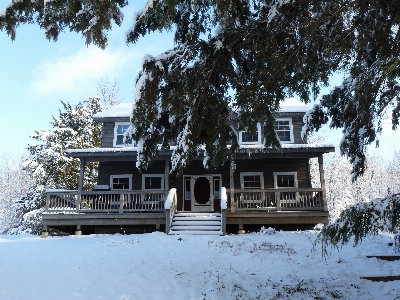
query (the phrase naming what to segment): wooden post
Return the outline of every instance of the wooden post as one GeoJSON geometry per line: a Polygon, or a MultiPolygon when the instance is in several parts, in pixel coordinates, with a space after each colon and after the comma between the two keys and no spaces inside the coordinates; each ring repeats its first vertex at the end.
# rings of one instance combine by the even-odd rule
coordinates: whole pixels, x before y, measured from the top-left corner
{"type": "Polygon", "coordinates": [[[84,170],[85,166],[85,158],[80,158],[80,174],[79,178],[78,191],[76,205],[76,210],[78,213],[80,209],[81,197],[81,193],[83,189],[84,170]]]}
{"type": "Polygon", "coordinates": [[[164,178],[165,190],[168,191],[169,189],[169,176],[170,160],[168,156],[165,159],[165,167],[164,178]]]}
{"type": "Polygon", "coordinates": [[[320,178],[322,193],[322,198],[324,211],[328,211],[327,205],[327,201],[326,192],[324,175],[323,162],[323,157],[321,153],[318,157],[319,169],[320,174],[320,178]]]}
{"type": "Polygon", "coordinates": [[[231,154],[230,163],[230,194],[231,200],[230,198],[231,206],[231,212],[235,212],[235,208],[234,193],[234,173],[232,164],[233,164],[232,156],[231,154]]]}
{"type": "Polygon", "coordinates": [[[170,230],[170,220],[171,222],[170,215],[170,209],[166,209],[166,220],[165,229],[165,233],[168,234],[170,230]]]}
{"type": "Polygon", "coordinates": [[[225,236],[226,234],[226,210],[224,209],[221,210],[221,216],[222,228],[222,232],[225,236]]]}
{"type": "Polygon", "coordinates": [[[49,233],[48,235],[48,227],[47,225],[43,225],[42,234],[42,238],[44,238],[48,237],[49,233]]]}
{"type": "Polygon", "coordinates": [[[77,225],[76,232],[75,230],[75,235],[82,235],[81,225],[77,225]]]}
{"type": "Polygon", "coordinates": [[[50,196],[47,191],[46,195],[46,199],[45,212],[48,212],[49,208],[50,200],[50,196]]]}
{"type": "Polygon", "coordinates": [[[276,207],[277,211],[281,211],[281,206],[280,199],[281,201],[280,196],[280,192],[275,192],[276,202],[276,207]]]}
{"type": "Polygon", "coordinates": [[[125,194],[122,194],[121,192],[120,197],[120,201],[119,212],[120,214],[124,212],[123,211],[125,200],[125,194]]]}

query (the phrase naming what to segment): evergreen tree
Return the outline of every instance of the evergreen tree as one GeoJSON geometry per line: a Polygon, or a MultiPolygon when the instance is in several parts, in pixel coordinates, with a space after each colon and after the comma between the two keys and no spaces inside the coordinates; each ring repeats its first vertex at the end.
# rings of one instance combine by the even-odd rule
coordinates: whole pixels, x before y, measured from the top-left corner
{"type": "MultiPolygon", "coordinates": [[[[21,196],[14,204],[14,223],[10,223],[6,233],[29,233],[38,234],[42,231],[41,217],[46,201],[46,189],[59,189],[76,190],[78,186],[80,167],[80,159],[67,157],[64,151],[68,149],[78,149],[100,147],[101,125],[93,120],[93,115],[104,110],[107,106],[100,97],[94,96],[73,106],[69,103],[61,102],[62,106],[57,117],[53,116],[52,129],[36,131],[32,136],[38,143],[28,146],[29,155],[23,164],[23,168],[33,180],[33,184],[29,188],[25,195],[21,196]]],[[[85,164],[83,187],[89,190],[97,181],[97,170],[98,164],[94,162],[89,162],[85,164]]]]}
{"type": "MultiPolygon", "coordinates": [[[[317,130],[330,119],[330,127],[343,129],[342,152],[350,157],[355,178],[364,172],[365,148],[374,141],[382,129],[381,120],[389,106],[391,110],[393,129],[399,125],[400,108],[398,79],[400,67],[400,37],[399,32],[400,2],[393,0],[371,0],[365,1],[343,0],[312,0],[308,1],[268,0],[224,1],[216,0],[148,0],[143,10],[135,15],[134,24],[127,34],[127,43],[136,43],[139,38],[157,30],[175,30],[175,48],[155,57],[147,56],[137,81],[132,136],[138,142],[140,167],[145,168],[157,154],[157,144],[167,145],[170,140],[177,140],[177,149],[173,155],[173,168],[183,168],[204,145],[208,167],[218,166],[227,159],[226,146],[232,142],[231,151],[237,150],[236,135],[230,124],[237,121],[240,129],[255,131],[258,120],[265,118],[263,129],[266,146],[280,147],[273,129],[274,114],[285,97],[295,94],[306,103],[319,94],[321,85],[328,85],[329,77],[337,71],[343,74],[343,84],[322,97],[321,104],[316,106],[308,116],[305,131],[317,130]]],[[[0,29],[5,31],[14,39],[19,24],[35,22],[45,30],[47,38],[56,40],[60,32],[67,28],[82,34],[87,42],[103,48],[107,45],[107,34],[113,21],[119,26],[123,16],[121,10],[128,1],[96,1],[92,0],[42,1],[21,0],[12,2],[0,16],[0,29]]]]}
{"type": "MultiPolygon", "coordinates": [[[[336,247],[347,243],[354,237],[354,246],[361,242],[363,238],[370,234],[376,234],[382,231],[396,232],[400,230],[400,194],[393,194],[381,199],[377,199],[367,202],[362,202],[356,203],[350,206],[342,212],[336,221],[322,228],[321,232],[316,241],[321,243],[324,255],[328,253],[326,249],[329,245],[336,247]]],[[[395,237],[395,243],[394,252],[400,253],[400,232],[395,237]]]]}
{"type": "Polygon", "coordinates": [[[13,208],[13,204],[15,200],[26,194],[27,191],[33,182],[29,173],[22,168],[22,162],[26,159],[26,155],[14,155],[6,154],[0,158],[0,233],[4,231],[9,225],[15,223],[15,212],[13,208]]]}

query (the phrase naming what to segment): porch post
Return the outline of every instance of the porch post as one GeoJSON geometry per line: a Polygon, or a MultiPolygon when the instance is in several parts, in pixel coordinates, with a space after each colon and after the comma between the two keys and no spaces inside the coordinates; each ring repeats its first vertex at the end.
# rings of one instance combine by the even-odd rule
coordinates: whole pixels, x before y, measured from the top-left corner
{"type": "Polygon", "coordinates": [[[327,205],[327,201],[326,192],[324,175],[323,162],[323,156],[321,153],[318,157],[319,169],[320,176],[320,180],[322,192],[323,205],[324,211],[328,211],[327,205]]]}
{"type": "Polygon", "coordinates": [[[232,159],[232,155],[231,154],[230,161],[230,196],[231,208],[231,212],[235,212],[235,208],[234,193],[234,181],[233,172],[234,174],[233,167],[233,163],[234,163],[232,159]]]}
{"type": "Polygon", "coordinates": [[[77,198],[76,207],[76,211],[79,212],[80,205],[81,199],[81,193],[83,189],[84,170],[85,166],[85,158],[80,158],[80,172],[78,188],[77,198]]]}
{"type": "Polygon", "coordinates": [[[170,160],[168,156],[166,156],[165,161],[165,167],[164,178],[165,190],[168,191],[169,191],[169,172],[170,164],[170,160]]]}

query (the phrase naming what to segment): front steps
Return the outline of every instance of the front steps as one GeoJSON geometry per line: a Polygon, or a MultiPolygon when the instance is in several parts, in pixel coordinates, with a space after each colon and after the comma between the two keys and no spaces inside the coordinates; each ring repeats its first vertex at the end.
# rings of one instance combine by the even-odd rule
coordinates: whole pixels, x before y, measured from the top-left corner
{"type": "Polygon", "coordinates": [[[221,213],[201,212],[175,212],[174,216],[173,216],[171,228],[168,234],[173,235],[185,234],[198,235],[223,235],[222,228],[222,222],[221,213]]]}

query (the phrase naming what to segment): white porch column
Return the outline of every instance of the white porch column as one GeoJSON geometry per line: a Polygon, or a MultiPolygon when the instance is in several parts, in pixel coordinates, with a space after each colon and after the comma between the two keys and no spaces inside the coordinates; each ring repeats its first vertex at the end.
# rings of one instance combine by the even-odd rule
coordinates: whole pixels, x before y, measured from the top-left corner
{"type": "Polygon", "coordinates": [[[327,204],[326,190],[325,183],[324,175],[323,162],[323,156],[321,153],[318,157],[319,168],[320,178],[321,187],[322,191],[323,205],[324,211],[328,211],[327,204]]]}
{"type": "Polygon", "coordinates": [[[234,174],[233,165],[234,161],[232,160],[232,156],[231,154],[230,161],[230,192],[231,200],[230,198],[231,206],[231,212],[235,212],[234,195],[234,174]]]}
{"type": "Polygon", "coordinates": [[[81,193],[83,189],[84,172],[85,166],[85,158],[80,158],[80,173],[78,186],[78,190],[76,206],[76,210],[78,213],[79,209],[81,200],[81,193]]]}
{"type": "Polygon", "coordinates": [[[168,191],[169,191],[169,180],[170,164],[170,160],[168,156],[165,159],[165,165],[164,178],[165,190],[168,191]]]}

